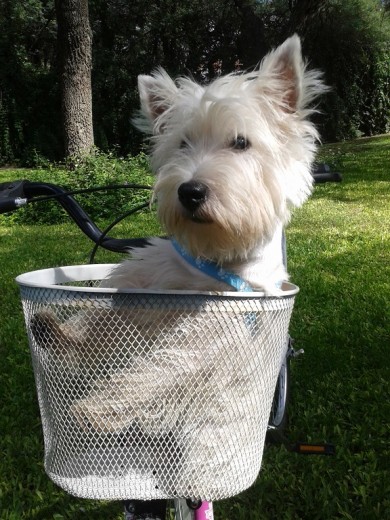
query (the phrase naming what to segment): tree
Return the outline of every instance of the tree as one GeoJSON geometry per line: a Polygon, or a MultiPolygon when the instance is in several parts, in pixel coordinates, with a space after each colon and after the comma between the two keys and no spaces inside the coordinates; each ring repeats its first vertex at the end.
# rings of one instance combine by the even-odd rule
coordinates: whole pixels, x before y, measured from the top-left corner
{"type": "Polygon", "coordinates": [[[88,0],[55,0],[58,29],[58,51],[62,105],[62,114],[65,156],[74,156],[90,152],[94,144],[92,116],[92,94],[91,79],[92,57],[92,34],[89,22],[88,0]]]}

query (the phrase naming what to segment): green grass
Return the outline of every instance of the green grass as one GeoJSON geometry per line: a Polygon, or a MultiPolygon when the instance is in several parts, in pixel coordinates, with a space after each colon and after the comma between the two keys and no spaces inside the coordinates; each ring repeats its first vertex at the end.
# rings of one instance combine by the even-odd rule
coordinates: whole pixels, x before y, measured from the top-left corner
{"type": "MultiPolygon", "coordinates": [[[[343,174],[343,183],[318,186],[311,200],[296,213],[288,230],[290,278],[301,288],[296,304],[291,327],[297,348],[304,348],[306,354],[294,361],[292,395],[288,436],[291,441],[331,441],[337,446],[336,457],[307,457],[288,452],[285,448],[271,446],[266,449],[261,473],[254,486],[237,497],[215,504],[216,520],[331,520],[336,519],[365,520],[390,518],[390,417],[389,308],[390,136],[385,136],[323,147],[321,155],[343,174]]],[[[2,269],[0,307],[0,354],[2,362],[0,376],[0,516],[1,520],[95,519],[114,520],[121,518],[120,505],[78,499],[68,496],[48,480],[43,469],[43,443],[30,359],[14,277],[21,272],[47,266],[85,262],[91,245],[74,226],[65,223],[53,226],[33,226],[5,224],[0,225],[0,261],[2,269]]],[[[134,221],[131,230],[123,225],[117,232],[142,235],[158,232],[151,214],[146,213],[134,221]]],[[[17,172],[0,171],[0,182],[21,175],[17,172]]],[[[111,255],[100,255],[99,260],[111,259],[111,255]]]]}

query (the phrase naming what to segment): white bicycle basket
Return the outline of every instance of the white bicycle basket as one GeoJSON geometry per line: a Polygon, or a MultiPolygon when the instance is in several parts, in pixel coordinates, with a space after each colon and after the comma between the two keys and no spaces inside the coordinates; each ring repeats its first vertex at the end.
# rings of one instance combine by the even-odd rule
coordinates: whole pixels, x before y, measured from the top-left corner
{"type": "Polygon", "coordinates": [[[64,490],[76,496],[101,499],[143,499],[183,497],[217,500],[238,494],[253,483],[260,470],[266,430],[279,369],[286,352],[289,320],[298,288],[290,283],[283,284],[281,297],[267,297],[260,293],[205,293],[182,291],[119,290],[96,287],[110,271],[113,265],[89,265],[48,269],[24,274],[18,277],[32,357],[43,428],[45,448],[45,469],[49,477],[64,490]]]}

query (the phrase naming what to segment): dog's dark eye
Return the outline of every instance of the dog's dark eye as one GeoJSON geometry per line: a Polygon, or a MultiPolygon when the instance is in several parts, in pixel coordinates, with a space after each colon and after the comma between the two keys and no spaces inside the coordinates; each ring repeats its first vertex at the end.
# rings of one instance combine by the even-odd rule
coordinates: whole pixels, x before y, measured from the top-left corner
{"type": "Polygon", "coordinates": [[[187,139],[183,139],[180,143],[180,149],[185,149],[189,147],[189,141],[187,139]]]}
{"type": "Polygon", "coordinates": [[[230,145],[230,147],[236,150],[246,150],[250,147],[250,143],[249,142],[244,136],[238,135],[237,137],[233,139],[230,145]]]}

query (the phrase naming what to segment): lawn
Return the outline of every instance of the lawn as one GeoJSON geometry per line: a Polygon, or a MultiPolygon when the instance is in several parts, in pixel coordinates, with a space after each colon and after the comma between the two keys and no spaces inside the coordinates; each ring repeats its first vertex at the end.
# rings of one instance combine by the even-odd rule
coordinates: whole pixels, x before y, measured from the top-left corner
{"type": "MultiPolygon", "coordinates": [[[[389,234],[390,212],[390,135],[323,147],[320,155],[342,173],[343,183],[319,185],[310,201],[296,213],[288,230],[288,249],[290,278],[301,288],[292,320],[291,332],[296,341],[296,348],[304,348],[305,354],[294,361],[292,368],[293,383],[288,436],[291,441],[329,441],[336,445],[336,455],[332,457],[309,457],[289,452],[282,446],[267,446],[260,475],[254,486],[237,497],[215,504],[216,520],[331,520],[336,519],[365,520],[390,518],[390,378],[389,345],[390,245],[389,234]]],[[[13,280],[21,272],[43,267],[86,262],[91,244],[68,222],[53,225],[18,225],[3,222],[0,226],[0,261],[2,266],[0,309],[0,355],[2,360],[0,376],[0,520],[98,519],[115,520],[120,518],[121,505],[77,499],[67,495],[48,480],[43,469],[43,444],[34,384],[17,287],[13,280]]],[[[153,214],[145,213],[118,229],[118,233],[143,235],[158,232],[153,214]]],[[[29,175],[29,171],[0,170],[0,182],[29,175]]],[[[111,259],[111,255],[100,254],[99,260],[111,259]]]]}

